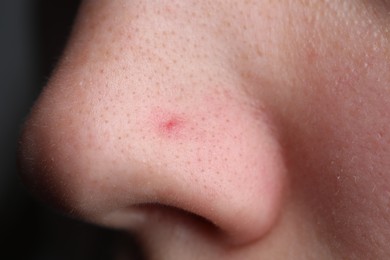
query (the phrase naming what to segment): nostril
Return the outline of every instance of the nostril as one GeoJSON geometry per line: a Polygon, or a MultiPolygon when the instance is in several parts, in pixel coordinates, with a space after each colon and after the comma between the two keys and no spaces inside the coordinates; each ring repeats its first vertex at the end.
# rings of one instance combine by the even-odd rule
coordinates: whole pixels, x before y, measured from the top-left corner
{"type": "Polygon", "coordinates": [[[173,224],[183,224],[189,227],[193,227],[196,226],[196,229],[208,233],[208,235],[219,236],[222,232],[221,228],[207,218],[190,211],[177,207],[164,204],[156,203],[142,203],[144,204],[139,204],[134,207],[142,211],[146,214],[149,219],[155,223],[166,222],[164,221],[170,222],[173,224]]]}

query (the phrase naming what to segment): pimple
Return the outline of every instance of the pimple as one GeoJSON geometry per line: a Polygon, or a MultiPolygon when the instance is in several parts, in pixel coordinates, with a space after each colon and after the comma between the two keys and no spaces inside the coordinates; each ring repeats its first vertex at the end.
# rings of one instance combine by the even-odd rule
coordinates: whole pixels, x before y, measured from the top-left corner
{"type": "Polygon", "coordinates": [[[183,124],[183,120],[179,117],[172,115],[171,117],[162,120],[159,125],[159,131],[164,135],[177,135],[179,131],[180,133],[180,128],[182,128],[183,124]]]}
{"type": "Polygon", "coordinates": [[[154,131],[156,131],[157,135],[163,138],[176,139],[181,137],[185,134],[185,130],[189,120],[185,118],[185,116],[179,113],[167,111],[163,111],[159,109],[155,109],[152,113],[152,122],[154,126],[154,131]]]}

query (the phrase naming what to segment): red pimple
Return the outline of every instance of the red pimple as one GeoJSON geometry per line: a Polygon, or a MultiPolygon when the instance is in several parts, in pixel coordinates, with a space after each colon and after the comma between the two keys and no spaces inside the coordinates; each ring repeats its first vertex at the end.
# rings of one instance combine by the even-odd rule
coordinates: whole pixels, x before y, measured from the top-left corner
{"type": "Polygon", "coordinates": [[[185,122],[184,117],[175,113],[160,111],[155,111],[155,113],[153,113],[153,120],[156,124],[157,131],[160,136],[167,138],[171,138],[175,137],[176,138],[180,136],[181,136],[183,128],[185,127],[185,122]]]}
{"type": "Polygon", "coordinates": [[[172,118],[167,121],[162,123],[162,127],[166,132],[170,132],[174,131],[174,129],[178,127],[180,122],[175,118],[172,118]]]}
{"type": "Polygon", "coordinates": [[[182,120],[181,118],[174,116],[172,116],[164,120],[160,121],[159,128],[160,135],[164,136],[165,137],[177,137],[179,136],[184,124],[183,118],[182,120]]]}

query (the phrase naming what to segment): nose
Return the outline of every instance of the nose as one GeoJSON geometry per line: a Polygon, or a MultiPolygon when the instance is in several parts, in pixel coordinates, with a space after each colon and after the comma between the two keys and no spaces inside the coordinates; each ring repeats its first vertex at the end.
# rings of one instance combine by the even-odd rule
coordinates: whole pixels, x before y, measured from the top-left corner
{"type": "Polygon", "coordinates": [[[172,228],[180,223],[187,227],[206,222],[212,227],[209,232],[234,243],[245,243],[265,235],[276,221],[281,207],[285,180],[285,169],[280,145],[271,114],[264,102],[256,100],[243,91],[236,72],[228,66],[225,50],[231,48],[228,43],[195,23],[183,29],[179,15],[170,9],[162,15],[155,7],[136,5],[130,7],[103,1],[99,6],[92,3],[83,5],[71,40],[60,64],[33,109],[21,139],[20,155],[25,182],[39,197],[63,211],[91,222],[116,228],[131,229],[141,233],[172,228]],[[134,15],[139,8],[145,15],[134,15]]]}

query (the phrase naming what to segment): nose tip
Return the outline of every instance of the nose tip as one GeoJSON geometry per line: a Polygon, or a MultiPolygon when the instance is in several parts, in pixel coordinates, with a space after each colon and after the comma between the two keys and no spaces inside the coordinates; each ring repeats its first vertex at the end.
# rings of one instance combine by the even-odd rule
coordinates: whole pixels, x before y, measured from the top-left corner
{"type": "Polygon", "coordinates": [[[269,230],[278,217],[285,180],[285,171],[279,145],[265,113],[261,114],[260,120],[225,96],[200,99],[211,101],[206,104],[194,104],[183,109],[177,107],[149,106],[145,109],[134,109],[132,114],[122,111],[112,110],[110,122],[105,122],[106,104],[83,101],[81,95],[70,95],[72,99],[64,100],[62,91],[49,90],[40,100],[34,109],[21,140],[21,155],[25,181],[40,197],[61,210],[92,222],[118,228],[147,229],[151,222],[158,223],[150,212],[172,212],[163,217],[173,224],[177,212],[186,212],[206,220],[213,225],[230,241],[245,243],[262,236],[269,230]]]}

